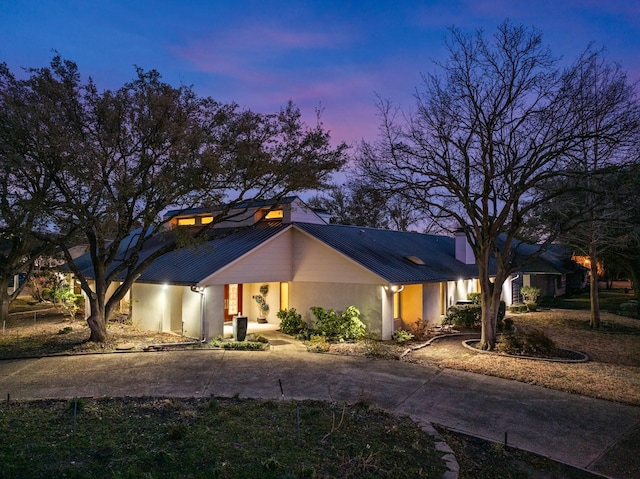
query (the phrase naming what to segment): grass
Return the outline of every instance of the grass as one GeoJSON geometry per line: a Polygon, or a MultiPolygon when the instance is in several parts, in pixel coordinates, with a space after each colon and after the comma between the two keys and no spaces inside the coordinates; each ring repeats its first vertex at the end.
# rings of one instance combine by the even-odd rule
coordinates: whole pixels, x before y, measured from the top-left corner
{"type": "Polygon", "coordinates": [[[61,478],[98,478],[106,477],[129,478],[305,478],[328,477],[357,478],[440,478],[444,472],[442,453],[435,450],[433,438],[408,419],[395,417],[364,404],[347,405],[314,401],[285,402],[232,399],[80,399],[76,401],[59,401],[13,402],[0,405],[0,465],[0,477],[61,478]]]}
{"type": "Polygon", "coordinates": [[[449,446],[453,449],[460,466],[460,479],[525,479],[529,478],[544,479],[560,478],[565,479],[591,479],[601,478],[602,476],[594,474],[559,463],[552,462],[542,456],[509,447],[499,443],[494,443],[449,430],[436,425],[435,427],[449,446]]]}
{"type": "MultiPolygon", "coordinates": [[[[127,398],[123,399],[80,399],[76,419],[73,401],[0,402],[0,451],[0,477],[83,477],[151,478],[172,477],[261,477],[442,477],[443,468],[432,439],[408,419],[389,416],[366,405],[342,405],[318,402],[284,402],[225,399],[192,400],[127,398]]],[[[519,328],[536,327],[543,329],[561,347],[586,351],[594,360],[584,364],[556,364],[474,353],[461,347],[459,339],[438,343],[408,355],[408,360],[510,378],[570,392],[640,405],[640,359],[637,354],[640,337],[640,321],[603,313],[603,329],[595,331],[588,329],[588,310],[512,314],[519,328]]],[[[134,343],[138,349],[149,343],[176,342],[177,336],[137,330],[124,323],[110,323],[110,340],[105,346],[87,343],[89,332],[84,320],[69,320],[55,311],[39,312],[35,322],[30,313],[12,317],[0,338],[0,358],[24,355],[110,351],[121,342],[134,343]]],[[[460,464],[460,478],[596,477],[545,458],[439,428],[460,464]]],[[[405,347],[391,342],[367,341],[354,345],[332,345],[332,352],[361,354],[397,360],[405,347]]]]}
{"type": "Polygon", "coordinates": [[[480,354],[462,348],[460,338],[454,337],[437,341],[432,345],[411,353],[404,358],[408,361],[506,378],[581,395],[640,406],[640,320],[602,312],[602,327],[597,330],[589,328],[589,310],[564,310],[554,309],[532,313],[510,314],[518,330],[539,329],[553,340],[557,347],[586,353],[591,360],[585,363],[569,364],[538,361],[491,354],[480,354]]]}

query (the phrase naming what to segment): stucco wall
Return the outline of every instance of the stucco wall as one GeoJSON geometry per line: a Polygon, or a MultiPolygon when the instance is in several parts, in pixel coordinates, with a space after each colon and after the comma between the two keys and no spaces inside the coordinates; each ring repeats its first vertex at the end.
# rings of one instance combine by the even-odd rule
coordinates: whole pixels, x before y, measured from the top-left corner
{"type": "Polygon", "coordinates": [[[292,239],[291,230],[287,230],[263,244],[260,248],[251,252],[201,282],[206,285],[215,284],[230,284],[289,281],[292,277],[292,266],[291,261],[292,239]]]}
{"type": "Polygon", "coordinates": [[[280,296],[280,282],[263,282],[261,283],[251,283],[243,285],[243,299],[242,310],[243,316],[247,316],[249,321],[256,322],[259,315],[266,318],[269,323],[274,324],[279,324],[279,320],[276,316],[277,312],[281,309],[280,296]],[[268,285],[269,290],[265,298],[266,302],[269,306],[269,312],[266,314],[258,308],[254,296],[261,295],[260,288],[264,284],[268,285]]]}
{"type": "Polygon", "coordinates": [[[132,299],[132,322],[137,328],[155,331],[162,331],[164,326],[165,304],[165,297],[162,285],[156,285],[140,283],[135,283],[132,287],[131,291],[132,299]]]}
{"type": "Polygon", "coordinates": [[[409,329],[417,320],[423,316],[423,284],[417,284],[415,285],[406,285],[400,294],[400,316],[402,320],[402,329],[409,329]]]}
{"type": "Polygon", "coordinates": [[[370,285],[339,283],[322,283],[296,282],[289,285],[289,306],[296,309],[302,316],[308,325],[312,325],[313,313],[309,310],[313,306],[318,306],[327,309],[333,309],[337,311],[343,311],[348,307],[352,305],[359,309],[361,313],[361,319],[367,327],[367,332],[378,337],[383,337],[382,312],[383,308],[382,299],[382,285],[370,285]]]}
{"type": "Polygon", "coordinates": [[[423,285],[423,308],[422,317],[423,321],[435,325],[441,323],[440,294],[441,283],[428,283],[423,285]]]}
{"type": "Polygon", "coordinates": [[[224,334],[224,285],[214,285],[206,287],[204,299],[205,304],[204,313],[204,322],[202,334],[205,339],[210,339],[224,334]]]}

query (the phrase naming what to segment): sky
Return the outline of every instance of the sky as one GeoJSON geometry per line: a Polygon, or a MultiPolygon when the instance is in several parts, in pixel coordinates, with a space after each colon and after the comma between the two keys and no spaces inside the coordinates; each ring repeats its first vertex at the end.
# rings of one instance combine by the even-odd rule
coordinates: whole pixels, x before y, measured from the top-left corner
{"type": "Polygon", "coordinates": [[[83,77],[91,76],[100,89],[115,89],[135,77],[135,66],[158,70],[167,83],[191,85],[198,94],[264,113],[278,111],[290,100],[301,109],[305,123],[315,125],[317,109],[322,111],[322,121],[335,143],[343,141],[351,145],[376,138],[379,124],[375,104],[377,95],[409,110],[413,104],[413,93],[420,88],[423,74],[437,72],[434,62],[446,58],[443,41],[449,27],[454,26],[470,33],[480,29],[491,35],[504,20],[539,29],[552,52],[568,64],[591,42],[606,49],[607,59],[620,63],[632,81],[640,81],[640,2],[636,0],[368,0],[254,0],[0,0],[0,60],[18,75],[21,67],[46,67],[56,50],[66,59],[76,62],[83,77]]]}

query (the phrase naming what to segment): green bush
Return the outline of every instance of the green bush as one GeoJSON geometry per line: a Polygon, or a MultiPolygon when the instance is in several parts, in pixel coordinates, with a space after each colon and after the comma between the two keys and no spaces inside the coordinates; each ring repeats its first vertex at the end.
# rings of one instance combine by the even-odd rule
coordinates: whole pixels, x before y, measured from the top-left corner
{"type": "Polygon", "coordinates": [[[519,290],[525,304],[532,303],[536,304],[540,296],[541,292],[540,288],[533,286],[524,286],[519,290]]]}
{"type": "MultiPolygon", "coordinates": [[[[480,327],[482,319],[482,308],[480,304],[472,303],[474,304],[467,304],[451,306],[448,310],[445,318],[442,324],[449,325],[460,328],[475,328],[480,327]]],[[[497,320],[497,328],[502,330],[502,325],[506,312],[506,303],[501,301],[498,309],[497,320]]]]}
{"type": "Polygon", "coordinates": [[[481,306],[474,304],[465,304],[463,305],[456,305],[452,306],[447,310],[447,314],[443,321],[443,324],[463,328],[472,328],[480,326],[481,322],[481,306]]]}
{"type": "Polygon", "coordinates": [[[411,332],[400,329],[397,329],[393,334],[393,338],[398,344],[402,344],[411,340],[415,337],[414,336],[411,332]]]}
{"type": "Polygon", "coordinates": [[[358,309],[353,306],[349,306],[343,313],[339,314],[334,310],[325,310],[320,307],[310,307],[315,317],[315,329],[317,334],[324,336],[327,340],[348,341],[356,341],[362,338],[365,334],[366,327],[363,322],[359,319],[360,313],[358,309]]]}
{"type": "Polygon", "coordinates": [[[473,302],[473,304],[481,305],[482,300],[481,293],[477,292],[467,293],[467,299],[473,302]]]}
{"type": "Polygon", "coordinates": [[[520,331],[504,335],[496,345],[496,350],[507,354],[529,356],[540,356],[545,357],[553,355],[557,348],[552,340],[543,332],[537,329],[533,329],[529,331],[520,331]]]}
{"type": "Polygon", "coordinates": [[[635,300],[631,300],[627,302],[621,303],[616,314],[631,317],[636,317],[638,313],[638,302],[635,300]]]}
{"type": "Polygon", "coordinates": [[[528,312],[528,308],[526,304],[517,304],[510,306],[509,310],[511,311],[509,312],[519,313],[523,313],[528,312]]]}
{"type": "Polygon", "coordinates": [[[304,321],[302,320],[302,316],[297,312],[295,308],[287,309],[283,309],[279,311],[276,315],[279,320],[280,318],[280,328],[281,332],[291,335],[295,335],[301,332],[305,329],[306,325],[304,321]]]}

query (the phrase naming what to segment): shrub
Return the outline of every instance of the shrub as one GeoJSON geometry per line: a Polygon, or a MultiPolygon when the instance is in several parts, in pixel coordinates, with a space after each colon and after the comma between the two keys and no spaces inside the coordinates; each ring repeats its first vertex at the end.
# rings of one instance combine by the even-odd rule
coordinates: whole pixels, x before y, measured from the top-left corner
{"type": "Polygon", "coordinates": [[[533,329],[529,331],[520,331],[504,335],[496,345],[496,350],[507,354],[529,356],[549,356],[554,354],[556,347],[553,341],[543,332],[537,329],[533,329]]]}
{"type": "Polygon", "coordinates": [[[467,299],[471,301],[472,301],[473,304],[481,305],[482,298],[481,297],[481,293],[477,292],[467,293],[467,299]]]}
{"type": "Polygon", "coordinates": [[[524,286],[519,290],[525,304],[532,303],[537,303],[541,292],[540,288],[533,286],[524,286]]]}
{"type": "Polygon", "coordinates": [[[537,303],[528,303],[525,305],[528,312],[533,312],[537,311],[538,307],[537,303]]]}
{"type": "Polygon", "coordinates": [[[413,339],[415,337],[414,336],[411,332],[400,329],[399,329],[394,332],[393,337],[393,338],[398,344],[402,344],[413,339]]]}
{"type": "Polygon", "coordinates": [[[509,312],[519,313],[523,313],[528,312],[528,308],[526,304],[517,304],[510,306],[509,310],[511,311],[509,312]]]}
{"type": "Polygon", "coordinates": [[[349,306],[342,314],[338,314],[335,310],[325,310],[320,307],[312,307],[310,308],[316,318],[315,323],[316,332],[329,340],[348,341],[356,341],[362,338],[365,334],[366,327],[359,318],[360,314],[359,310],[353,306],[349,306]]]}
{"type": "Polygon", "coordinates": [[[421,339],[427,337],[429,334],[429,329],[430,327],[428,322],[420,318],[418,318],[411,326],[412,333],[415,338],[421,339]]]}
{"type": "Polygon", "coordinates": [[[636,317],[638,313],[638,302],[635,300],[631,300],[620,304],[617,314],[620,315],[632,317],[636,317]]]}
{"type": "Polygon", "coordinates": [[[280,329],[283,333],[291,335],[295,335],[299,333],[305,329],[306,325],[304,321],[302,320],[302,316],[297,312],[295,308],[291,308],[287,310],[285,309],[279,311],[276,315],[279,320],[280,318],[280,329]]]}
{"type": "Polygon", "coordinates": [[[462,328],[471,328],[479,326],[481,322],[481,306],[474,304],[467,304],[463,305],[458,305],[452,306],[447,310],[447,314],[443,321],[443,324],[451,325],[462,328]]]}

